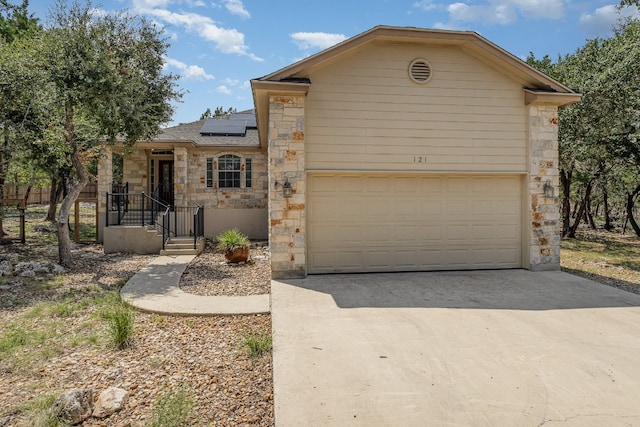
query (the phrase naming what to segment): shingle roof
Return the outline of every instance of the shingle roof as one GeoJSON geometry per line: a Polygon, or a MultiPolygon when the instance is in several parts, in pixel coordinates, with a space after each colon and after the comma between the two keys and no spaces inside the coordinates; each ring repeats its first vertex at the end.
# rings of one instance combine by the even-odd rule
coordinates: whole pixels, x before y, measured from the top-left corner
{"type": "Polygon", "coordinates": [[[201,147],[214,146],[225,147],[223,146],[242,147],[259,147],[258,131],[255,125],[255,113],[253,109],[248,111],[225,116],[217,118],[208,119],[187,123],[182,123],[176,126],[163,129],[153,142],[192,142],[196,145],[201,147]],[[242,126],[245,131],[244,136],[240,134],[234,135],[225,135],[221,132],[208,132],[204,135],[201,131],[206,123],[210,124],[213,122],[211,129],[225,129],[225,125],[237,124],[242,122],[242,126]],[[251,117],[253,117],[253,122],[251,122],[251,117]]]}

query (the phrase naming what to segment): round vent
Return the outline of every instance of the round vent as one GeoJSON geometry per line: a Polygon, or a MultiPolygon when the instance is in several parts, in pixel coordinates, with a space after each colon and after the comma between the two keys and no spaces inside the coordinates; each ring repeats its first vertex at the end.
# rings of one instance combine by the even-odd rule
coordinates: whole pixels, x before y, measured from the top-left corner
{"type": "Polygon", "coordinates": [[[417,58],[412,61],[409,66],[409,74],[412,80],[417,83],[422,84],[428,82],[432,75],[432,70],[430,64],[426,60],[421,58],[417,58]]]}

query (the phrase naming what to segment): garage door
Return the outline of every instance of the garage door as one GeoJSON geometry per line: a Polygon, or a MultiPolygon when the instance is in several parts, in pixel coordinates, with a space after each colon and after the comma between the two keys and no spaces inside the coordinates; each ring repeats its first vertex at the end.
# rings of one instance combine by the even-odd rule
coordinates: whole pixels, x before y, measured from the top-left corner
{"type": "Polygon", "coordinates": [[[310,274],[348,272],[416,271],[509,268],[521,268],[521,178],[517,176],[479,176],[376,174],[310,174],[308,178],[308,270],[310,274]]]}

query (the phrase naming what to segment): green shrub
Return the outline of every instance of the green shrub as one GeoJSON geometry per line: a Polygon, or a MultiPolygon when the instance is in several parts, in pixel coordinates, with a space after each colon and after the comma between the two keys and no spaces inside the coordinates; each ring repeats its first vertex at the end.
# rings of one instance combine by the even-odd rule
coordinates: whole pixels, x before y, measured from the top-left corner
{"type": "Polygon", "coordinates": [[[216,238],[217,242],[217,249],[225,251],[232,251],[237,248],[242,247],[247,247],[250,245],[250,241],[248,237],[235,228],[221,232],[216,238]]]}
{"type": "Polygon", "coordinates": [[[194,400],[187,388],[181,387],[170,390],[164,390],[162,394],[154,401],[152,412],[152,420],[148,427],[175,427],[185,425],[191,413],[194,402],[194,400]]]}
{"type": "Polygon", "coordinates": [[[270,352],[272,347],[272,337],[270,333],[266,332],[258,332],[244,336],[244,345],[247,349],[251,357],[259,357],[265,354],[270,352]]]}
{"type": "Polygon", "coordinates": [[[119,349],[124,349],[130,346],[133,340],[134,324],[135,316],[133,310],[121,302],[114,305],[106,314],[106,316],[109,327],[110,338],[113,345],[119,349]]]}

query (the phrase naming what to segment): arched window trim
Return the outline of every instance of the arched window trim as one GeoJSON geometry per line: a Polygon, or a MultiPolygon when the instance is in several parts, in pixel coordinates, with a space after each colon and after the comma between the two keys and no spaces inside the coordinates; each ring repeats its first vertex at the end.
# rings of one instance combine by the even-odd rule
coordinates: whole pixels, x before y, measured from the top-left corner
{"type": "Polygon", "coordinates": [[[252,168],[253,164],[252,157],[236,152],[228,151],[230,152],[222,152],[206,159],[206,185],[208,188],[212,188],[228,190],[251,188],[253,183],[247,184],[247,180],[252,180],[252,173],[247,174],[246,168],[248,158],[252,168]],[[240,162],[240,169],[226,171],[232,173],[238,173],[239,181],[239,186],[231,186],[221,187],[221,172],[226,172],[220,169],[220,161],[225,156],[233,156],[239,158],[240,162]]]}

